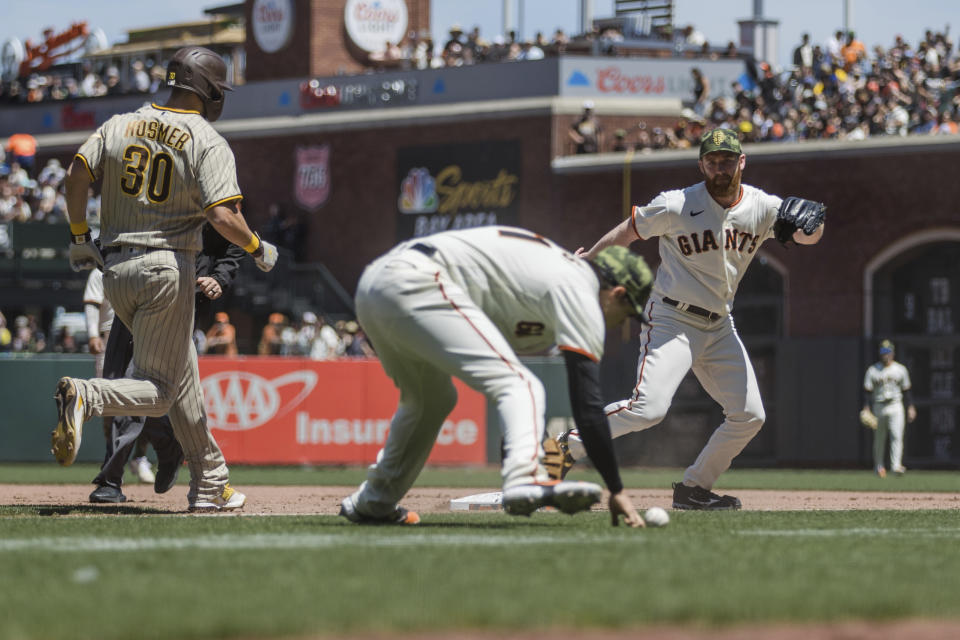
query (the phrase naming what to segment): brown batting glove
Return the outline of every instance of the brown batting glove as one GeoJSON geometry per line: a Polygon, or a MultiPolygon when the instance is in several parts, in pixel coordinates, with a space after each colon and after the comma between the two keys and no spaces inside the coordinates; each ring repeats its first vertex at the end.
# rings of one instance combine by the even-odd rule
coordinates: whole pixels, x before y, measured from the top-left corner
{"type": "Polygon", "coordinates": [[[620,516],[623,516],[625,524],[632,528],[645,528],[645,523],[642,517],[638,514],[631,501],[624,491],[610,495],[608,503],[613,526],[618,526],[620,516]]]}

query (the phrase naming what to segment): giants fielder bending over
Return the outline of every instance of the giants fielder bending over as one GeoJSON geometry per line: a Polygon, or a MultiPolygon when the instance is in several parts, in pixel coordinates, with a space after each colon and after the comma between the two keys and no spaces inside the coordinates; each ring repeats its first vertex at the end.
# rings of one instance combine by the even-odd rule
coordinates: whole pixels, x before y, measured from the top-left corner
{"type": "Polygon", "coordinates": [[[356,308],[361,325],[370,338],[384,369],[400,390],[400,403],[392,419],[386,444],[359,490],[342,500],[341,515],[354,522],[417,523],[420,517],[398,505],[422,469],[446,417],[455,406],[457,395],[451,375],[486,395],[495,408],[503,431],[503,508],[510,515],[528,515],[541,506],[554,506],[567,513],[588,509],[602,494],[601,486],[583,482],[551,482],[544,464],[545,392],[542,384],[515,355],[541,353],[557,346],[565,357],[573,414],[591,458],[610,490],[609,506],[614,526],[622,514],[631,528],[644,524],[623,490],[600,392],[599,372],[606,328],[618,326],[629,316],[641,314],[653,276],[641,258],[619,246],[600,253],[591,261],[582,260],[541,236],[519,228],[492,226],[440,233],[401,244],[366,268],[357,287],[356,308]]]}
{"type": "MultiPolygon", "coordinates": [[[[735,328],[730,312],[737,286],[762,242],[774,236],[783,243],[814,244],[822,238],[824,206],[797,198],[782,199],[740,182],[746,161],[735,132],[718,128],[702,137],[698,164],[705,181],[681,190],[663,192],[645,206],[634,206],[631,216],[600,239],[583,257],[592,258],[609,245],[626,246],[636,240],[659,236],[661,262],[645,312],[650,322],[642,332],[637,382],[631,398],[607,405],[606,410],[614,437],[652,427],[664,419],[678,386],[691,367],[706,391],[721,405],[725,417],[693,464],[685,472],[682,482],[674,484],[673,507],[679,509],[740,509],[741,501],[733,496],[719,496],[711,491],[713,484],[761,428],[765,415],[753,367],[735,328]]],[[[561,450],[567,453],[566,466],[583,455],[579,434],[572,430],[557,437],[561,450]]]]}
{"type": "Polygon", "coordinates": [[[110,118],[81,146],[70,167],[66,181],[66,196],[72,235],[69,257],[74,270],[103,264],[103,258],[91,239],[85,216],[87,190],[92,181],[102,177],[101,243],[110,249],[104,269],[104,289],[118,316],[134,335],[133,377],[111,380],[62,378],[57,385],[58,424],[52,436],[52,452],[61,465],[71,465],[79,448],[83,422],[93,416],[145,415],[158,417],[168,414],[192,475],[188,498],[190,510],[228,510],[242,508],[246,497],[229,486],[226,462],[207,425],[199,381],[196,352],[191,337],[194,318],[195,258],[201,247],[201,226],[205,219],[225,238],[250,252],[259,268],[267,272],[276,264],[277,249],[251,232],[239,207],[241,197],[232,150],[211,125],[221,114],[227,84],[225,63],[217,54],[201,47],[185,47],[175,53],[167,69],[167,84],[174,89],[164,107],[153,104],[110,118]]]}

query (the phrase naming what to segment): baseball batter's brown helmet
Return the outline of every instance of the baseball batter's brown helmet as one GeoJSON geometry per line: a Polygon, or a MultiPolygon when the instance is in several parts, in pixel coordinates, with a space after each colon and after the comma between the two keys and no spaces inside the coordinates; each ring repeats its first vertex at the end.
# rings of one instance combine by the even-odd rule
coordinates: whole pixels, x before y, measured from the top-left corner
{"type": "Polygon", "coordinates": [[[224,92],[233,89],[226,81],[226,66],[222,58],[211,50],[197,46],[189,46],[180,49],[176,52],[167,67],[166,85],[187,90],[197,94],[204,102],[204,117],[210,122],[214,122],[221,116],[224,100],[224,92]]]}

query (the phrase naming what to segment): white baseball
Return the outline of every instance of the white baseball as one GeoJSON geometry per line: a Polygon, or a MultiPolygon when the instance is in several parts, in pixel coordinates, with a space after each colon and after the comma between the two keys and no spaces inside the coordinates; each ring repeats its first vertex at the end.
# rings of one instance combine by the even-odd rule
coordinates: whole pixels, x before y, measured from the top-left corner
{"type": "Polygon", "coordinates": [[[665,527],[669,522],[669,515],[663,508],[654,506],[648,509],[644,515],[644,520],[648,526],[655,527],[665,527]]]}

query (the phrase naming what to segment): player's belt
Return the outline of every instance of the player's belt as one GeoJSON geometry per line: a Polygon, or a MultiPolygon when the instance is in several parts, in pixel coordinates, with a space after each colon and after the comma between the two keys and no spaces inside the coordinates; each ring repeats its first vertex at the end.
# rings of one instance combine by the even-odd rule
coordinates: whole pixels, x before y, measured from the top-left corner
{"type": "Polygon", "coordinates": [[[427,256],[432,258],[435,253],[436,253],[437,249],[429,245],[422,243],[416,243],[409,248],[419,252],[427,256]]]}
{"type": "Polygon", "coordinates": [[[137,245],[120,244],[118,245],[108,245],[101,248],[101,256],[106,257],[117,253],[125,255],[138,255],[160,250],[165,250],[157,247],[149,247],[137,245]]]}
{"type": "Polygon", "coordinates": [[[682,311],[686,311],[713,321],[720,319],[721,315],[698,306],[680,302],[668,297],[662,297],[663,302],[682,311]]]}

